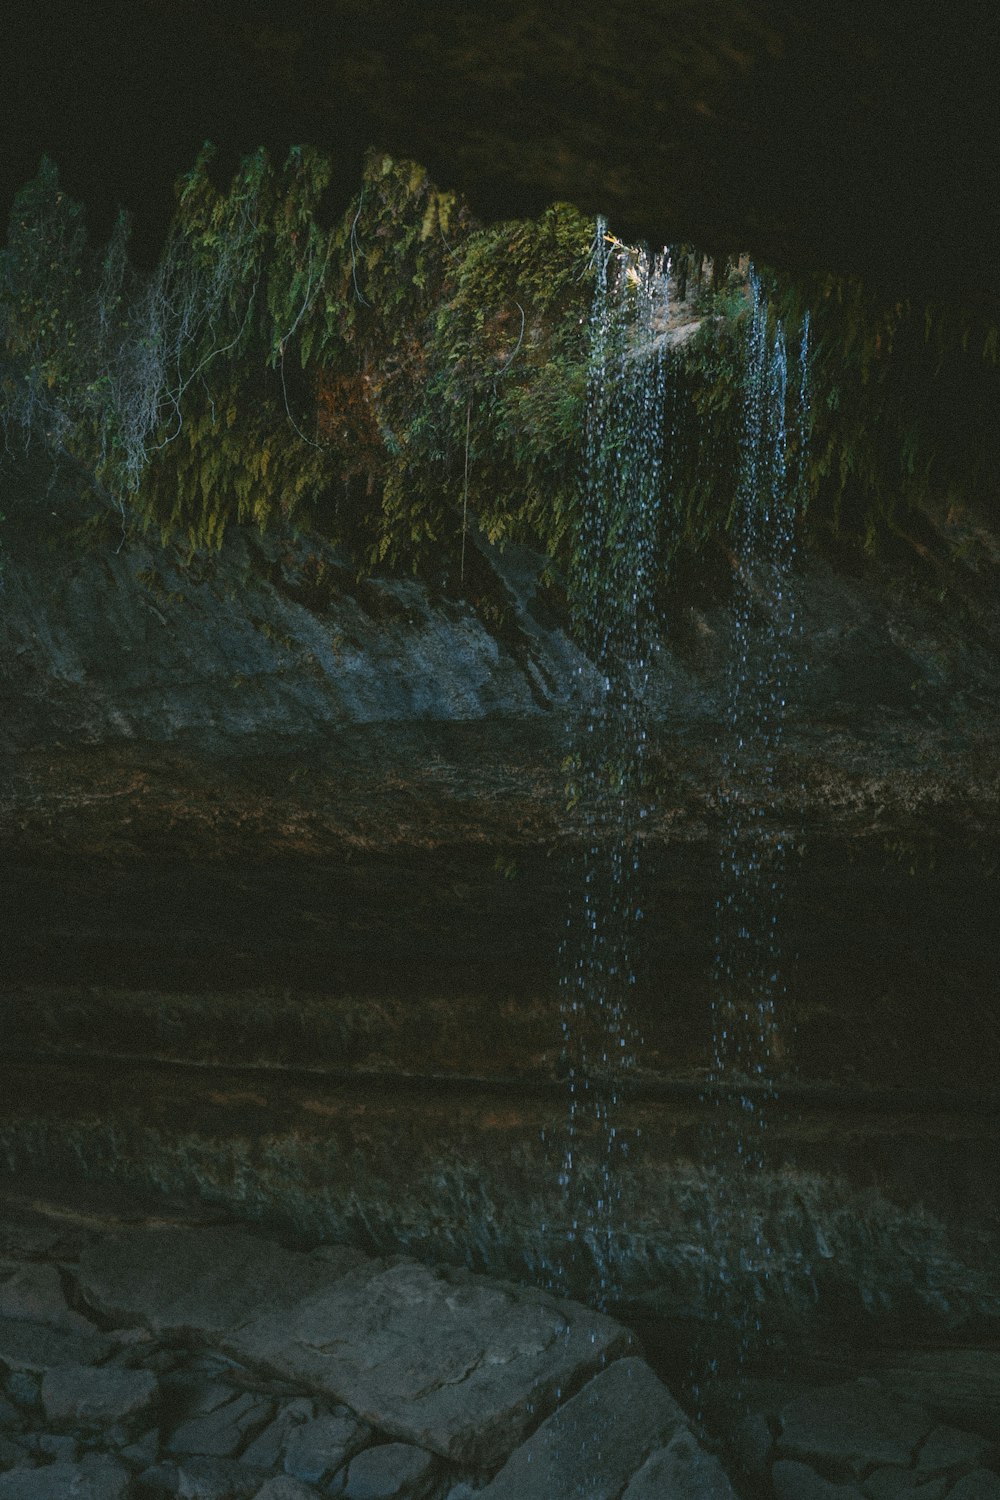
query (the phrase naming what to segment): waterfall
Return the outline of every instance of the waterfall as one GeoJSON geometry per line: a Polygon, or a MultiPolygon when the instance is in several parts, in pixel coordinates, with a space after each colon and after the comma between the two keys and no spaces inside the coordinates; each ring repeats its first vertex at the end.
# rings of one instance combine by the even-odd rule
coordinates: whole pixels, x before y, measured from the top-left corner
{"type": "Polygon", "coordinates": [[[616,1215],[618,1171],[629,1148],[616,1123],[620,1096],[641,1044],[630,1002],[635,982],[635,937],[642,916],[639,886],[640,829],[647,812],[645,797],[649,664],[654,635],[665,367],[662,339],[656,337],[666,322],[668,283],[666,259],[627,249],[609,236],[605,220],[598,221],[594,252],[595,286],[591,316],[583,494],[570,596],[574,631],[594,670],[581,673],[583,709],[573,722],[566,763],[568,805],[583,835],[561,954],[561,1015],[563,1066],[568,1086],[567,1118],[558,1175],[569,1236],[560,1273],[563,1284],[589,1286],[593,1300],[603,1305],[614,1290],[622,1228],[616,1215]]]}
{"type": "Polygon", "coordinates": [[[775,1098],[774,1068],[782,1048],[781,1002],[784,995],[781,920],[788,833],[774,822],[782,744],[798,627],[793,581],[797,516],[804,490],[808,425],[808,318],[804,319],[798,357],[798,385],[790,389],[786,334],[780,318],[771,314],[759,279],[751,267],[740,467],[733,520],[733,630],[725,682],[720,800],[722,828],[711,981],[711,1076],[714,1119],[707,1148],[706,1299],[717,1323],[723,1319],[737,1335],[737,1359],[741,1361],[762,1331],[762,1311],[777,1276],[787,1291],[787,1266],[780,1266],[767,1227],[770,1194],[765,1149],[769,1105],[775,1098]],[[788,412],[794,413],[794,467],[790,462],[788,412]]]}
{"type": "MultiPolygon", "coordinates": [[[[565,764],[568,811],[581,837],[561,952],[560,1007],[568,1111],[555,1153],[563,1233],[547,1267],[550,1285],[605,1305],[617,1295],[629,1229],[619,1209],[631,1140],[622,1127],[622,1100],[634,1075],[642,1043],[633,1003],[640,953],[642,832],[649,812],[646,763],[650,732],[649,679],[661,588],[663,468],[669,261],[623,247],[600,221],[595,246],[582,503],[569,593],[574,631],[587,656],[565,764]]],[[[787,836],[773,819],[797,628],[793,575],[808,423],[808,323],[790,360],[786,333],[750,269],[739,468],[732,508],[733,626],[723,692],[720,854],[711,978],[710,1124],[706,1139],[703,1245],[704,1307],[748,1345],[757,1336],[772,1274],[773,1249],[767,1231],[769,1184],[764,1148],[783,998],[781,916],[787,836]]]]}

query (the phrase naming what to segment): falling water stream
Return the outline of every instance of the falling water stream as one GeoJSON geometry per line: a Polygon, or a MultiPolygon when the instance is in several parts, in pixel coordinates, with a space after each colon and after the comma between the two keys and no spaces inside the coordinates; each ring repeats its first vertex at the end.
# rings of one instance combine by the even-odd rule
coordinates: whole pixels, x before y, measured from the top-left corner
{"type": "MultiPolygon", "coordinates": [[[[599,221],[596,239],[582,516],[570,593],[575,631],[593,668],[581,673],[582,709],[574,722],[566,764],[568,807],[584,833],[562,948],[561,983],[562,1051],[569,1099],[557,1170],[567,1240],[552,1279],[563,1290],[587,1288],[598,1306],[614,1300],[628,1229],[617,1210],[630,1144],[620,1109],[641,1045],[633,1004],[642,913],[640,853],[648,803],[646,764],[650,733],[649,678],[662,576],[664,422],[670,260],[623,248],[599,221]]],[[[739,472],[732,517],[733,625],[723,693],[720,863],[715,911],[704,1173],[703,1272],[710,1341],[723,1318],[745,1350],[759,1334],[775,1253],[768,1236],[764,1144],[781,1034],[782,967],[781,914],[787,834],[773,818],[797,627],[793,582],[796,526],[808,420],[807,323],[791,369],[785,333],[750,269],[739,472]]]]}
{"type": "Polygon", "coordinates": [[[776,1282],[787,1293],[789,1268],[769,1230],[769,1174],[765,1148],[769,1107],[776,1097],[775,1070],[784,1047],[782,1005],[785,992],[781,927],[788,831],[775,822],[783,734],[794,669],[798,628],[793,572],[808,420],[808,318],[804,321],[798,357],[798,385],[790,392],[786,329],[770,311],[759,279],[751,267],[740,467],[733,526],[733,622],[725,685],[719,801],[723,820],[711,979],[711,1113],[706,1142],[706,1305],[710,1311],[709,1350],[698,1363],[709,1373],[717,1367],[719,1343],[730,1345],[740,1366],[762,1337],[763,1311],[776,1282]],[[795,408],[794,465],[790,464],[788,414],[795,408]],[[730,1338],[719,1339],[723,1322],[730,1338]]]}
{"type": "Polygon", "coordinates": [[[595,288],[590,327],[591,352],[586,413],[584,498],[571,591],[574,628],[593,668],[581,674],[582,711],[573,723],[566,765],[568,803],[585,832],[562,949],[561,1011],[568,1112],[558,1176],[569,1230],[562,1276],[571,1284],[584,1280],[601,1306],[613,1295],[622,1229],[616,1209],[619,1175],[629,1148],[618,1123],[618,1106],[640,1042],[632,1009],[637,928],[642,919],[639,883],[640,832],[646,813],[647,688],[654,627],[665,360],[659,332],[666,321],[669,283],[666,259],[626,249],[610,236],[602,219],[595,238],[595,288]]]}

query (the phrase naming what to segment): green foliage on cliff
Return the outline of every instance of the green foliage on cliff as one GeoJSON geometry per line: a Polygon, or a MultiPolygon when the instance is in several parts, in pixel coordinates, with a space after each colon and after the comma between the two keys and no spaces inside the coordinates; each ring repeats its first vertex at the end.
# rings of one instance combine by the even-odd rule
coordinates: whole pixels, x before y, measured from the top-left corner
{"type": "MultiPolygon", "coordinates": [[[[298,147],[280,164],[258,150],[223,184],[208,146],[178,185],[175,218],[157,268],[143,277],[128,262],[128,222],[122,217],[106,246],[89,245],[82,208],[63,192],[51,162],[18,195],[0,262],[0,413],[9,441],[26,436],[73,466],[127,526],[149,527],[193,550],[218,546],[233,523],[266,527],[281,517],[317,528],[344,546],[359,568],[414,569],[442,582],[462,574],[466,521],[474,516],[490,538],[532,540],[564,564],[571,554],[579,510],[593,225],[571,207],[557,204],[535,219],[480,226],[459,197],[438,191],[420,166],[373,153],[348,211],[330,215],[331,159],[319,150],[298,147]]],[[[772,315],[782,315],[793,343],[807,308],[812,318],[812,437],[803,493],[808,530],[847,533],[874,549],[880,537],[915,534],[928,519],[965,547],[983,496],[991,500],[1000,456],[1000,342],[996,320],[903,302],[888,306],[855,282],[770,277],[772,315]]],[[[720,261],[703,280],[704,259],[688,249],[676,255],[677,287],[702,327],[671,356],[663,470],[663,553],[713,548],[733,519],[742,432],[746,297],[740,266],[720,261]]],[[[797,463],[797,432],[789,430],[790,458],[797,463]]]]}
{"type": "Polygon", "coordinates": [[[213,152],[208,148],[178,186],[177,212],[158,267],[145,281],[127,268],[125,222],[108,248],[88,248],[81,209],[62,192],[49,162],[15,204],[0,286],[3,404],[7,419],[90,473],[97,488],[141,523],[196,548],[218,546],[229,524],[296,517],[322,529],[351,549],[361,567],[453,568],[467,511],[476,515],[493,538],[519,534],[556,549],[570,525],[580,438],[591,225],[571,208],[553,207],[538,219],[481,228],[457,198],[437,191],[420,166],[372,155],[354,203],[331,225],[323,213],[331,160],[316,150],[296,148],[280,166],[257,151],[222,188],[213,179],[213,152]]]}
{"type": "Polygon", "coordinates": [[[918,551],[941,544],[971,560],[988,555],[974,538],[978,522],[996,519],[996,476],[1000,469],[1000,326],[994,311],[907,299],[891,302],[854,278],[774,278],[775,306],[793,320],[808,306],[812,325],[812,423],[809,484],[811,527],[857,537],[871,553],[902,539],[918,551]]]}

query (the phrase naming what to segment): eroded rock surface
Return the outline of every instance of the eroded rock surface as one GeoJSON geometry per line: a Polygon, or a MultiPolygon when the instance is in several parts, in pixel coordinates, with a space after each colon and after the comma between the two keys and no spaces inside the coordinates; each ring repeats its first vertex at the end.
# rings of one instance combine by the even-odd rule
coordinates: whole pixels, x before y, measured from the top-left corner
{"type": "Polygon", "coordinates": [[[263,1364],[347,1404],[384,1430],[455,1460],[488,1466],[506,1455],[530,1424],[530,1412],[551,1406],[557,1389],[578,1383],[582,1375],[628,1348],[629,1335],[610,1319],[530,1291],[505,1287],[461,1272],[433,1273],[422,1266],[404,1263],[384,1267],[375,1262],[308,1296],[288,1312],[268,1314],[226,1335],[226,1346],[239,1356],[263,1364]]]}
{"type": "Polygon", "coordinates": [[[152,1410],[158,1396],[158,1383],[153,1372],[108,1366],[101,1368],[73,1365],[49,1369],[42,1380],[41,1397],[46,1419],[55,1427],[107,1427],[120,1423],[137,1423],[152,1410]]]}
{"type": "Polygon", "coordinates": [[[783,1457],[830,1466],[859,1477],[874,1465],[911,1465],[918,1448],[934,1426],[933,1418],[918,1405],[888,1396],[872,1382],[859,1382],[818,1390],[789,1403],[780,1413],[781,1430],[777,1449],[783,1457]]]}
{"type": "MultiPolygon", "coordinates": [[[[607,1316],[525,1287],[326,1246],[314,1252],[292,1251],[238,1225],[202,1224],[188,1211],[131,1212],[128,1226],[96,1207],[87,1212],[51,1211],[79,1225],[76,1244],[40,1233],[31,1239],[31,1259],[9,1260],[5,1276],[20,1311],[33,1307],[40,1317],[0,1322],[0,1500],[308,1500],[340,1494],[346,1500],[705,1500],[732,1500],[746,1475],[769,1500],[993,1500],[1000,1486],[1000,1448],[990,1433],[991,1364],[952,1350],[954,1384],[976,1419],[950,1422],[887,1388],[906,1361],[893,1355],[876,1374],[817,1387],[789,1371],[783,1379],[719,1381],[704,1404],[710,1436],[698,1429],[648,1365],[629,1349],[630,1334],[607,1316]],[[72,1307],[72,1327],[57,1326],[72,1307]]],[[[946,1350],[936,1351],[942,1397],[953,1404],[946,1350]]],[[[15,1202],[6,1222],[13,1232],[20,1211],[15,1202]]]]}
{"type": "Polygon", "coordinates": [[[266,1307],[290,1307],[305,1294],[328,1283],[335,1274],[335,1267],[238,1232],[208,1228],[165,1228],[132,1229],[102,1238],[84,1251],[80,1266],[80,1284],[89,1302],[106,1318],[118,1324],[139,1318],[156,1332],[193,1330],[203,1335],[217,1334],[243,1323],[266,1307]]]}
{"type": "Polygon", "coordinates": [[[687,1428],[680,1428],[666,1446],[651,1454],[626,1487],[621,1500],[661,1500],[668,1495],[673,1500],[736,1500],[732,1486],[719,1459],[705,1452],[687,1428]]]}
{"type": "Polygon", "coordinates": [[[645,1364],[637,1358],[625,1358],[611,1365],[543,1423],[526,1443],[515,1452],[483,1494],[483,1500],[572,1500],[583,1488],[589,1500],[614,1500],[652,1450],[666,1444],[686,1420],[681,1409],[645,1364]]]}

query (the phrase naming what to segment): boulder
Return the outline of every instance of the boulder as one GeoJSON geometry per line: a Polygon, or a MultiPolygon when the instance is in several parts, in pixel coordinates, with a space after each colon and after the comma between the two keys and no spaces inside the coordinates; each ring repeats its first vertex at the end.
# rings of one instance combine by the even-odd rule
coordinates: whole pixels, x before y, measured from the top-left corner
{"type": "Polygon", "coordinates": [[[191,1417],[173,1430],[166,1444],[167,1452],[222,1457],[233,1456],[270,1422],[274,1407],[272,1402],[252,1393],[230,1394],[230,1399],[207,1413],[191,1417]]]}
{"type": "Polygon", "coordinates": [[[0,1269],[0,1317],[37,1322],[57,1327],[73,1329],[91,1334],[96,1332],[92,1323],[69,1307],[56,1266],[49,1263],[29,1262],[0,1269]]]}
{"type": "Polygon", "coordinates": [[[863,1481],[862,1490],[868,1500],[942,1500],[951,1481],[942,1477],[931,1478],[912,1469],[906,1469],[894,1466],[886,1466],[875,1470],[863,1481]]]}
{"type": "Polygon", "coordinates": [[[977,1434],[947,1425],[940,1425],[931,1432],[917,1454],[915,1466],[923,1478],[967,1467],[984,1466],[996,1452],[996,1445],[977,1434]]]}
{"type": "Polygon", "coordinates": [[[650,1453],[667,1444],[686,1424],[685,1416],[671,1395],[644,1362],[631,1356],[611,1364],[545,1421],[513,1455],[480,1495],[480,1500],[574,1500],[582,1493],[590,1500],[616,1500],[650,1453]]]}
{"type": "Polygon", "coordinates": [[[0,1470],[5,1470],[24,1465],[27,1456],[25,1448],[18,1442],[13,1441],[0,1433],[0,1470]]]}
{"type": "Polygon", "coordinates": [[[923,1408],[883,1392],[876,1384],[860,1380],[838,1386],[817,1388],[789,1402],[780,1413],[781,1430],[776,1449],[781,1458],[796,1460],[858,1477],[874,1465],[909,1466],[917,1447],[933,1428],[934,1421],[923,1408]]]}
{"type": "Polygon", "coordinates": [[[994,1470],[979,1467],[960,1479],[948,1495],[948,1500],[1000,1500],[1000,1477],[994,1470]]]}
{"type": "Polygon", "coordinates": [[[16,1407],[4,1397],[0,1396],[0,1431],[7,1430],[19,1430],[24,1423],[20,1413],[16,1407]]]}
{"type": "Polygon", "coordinates": [[[337,1264],[286,1250],[266,1240],[228,1228],[163,1226],[144,1226],[107,1235],[83,1250],[79,1270],[80,1285],[86,1297],[106,1318],[124,1323],[137,1319],[156,1331],[173,1332],[195,1331],[210,1337],[268,1311],[288,1307],[311,1291],[337,1279],[337,1264]]]}
{"type": "Polygon", "coordinates": [[[788,1460],[780,1460],[774,1464],[772,1472],[773,1489],[777,1500],[864,1500],[863,1491],[853,1484],[842,1484],[831,1482],[820,1475],[807,1464],[788,1460]]]}
{"type": "Polygon", "coordinates": [[[37,1436],[37,1454],[48,1460],[64,1463],[75,1463],[79,1457],[79,1445],[74,1435],[45,1433],[37,1436]]]}
{"type": "Polygon", "coordinates": [[[265,1469],[279,1466],[288,1436],[294,1428],[316,1417],[316,1405],[310,1399],[299,1397],[282,1402],[274,1418],[243,1452],[240,1456],[242,1462],[265,1469]]]}
{"type": "Polygon", "coordinates": [[[159,1383],[152,1372],[111,1366],[102,1368],[73,1365],[54,1368],[47,1371],[42,1382],[42,1402],[47,1420],[55,1426],[106,1427],[118,1423],[129,1423],[146,1415],[157,1401],[159,1383]]]}
{"type": "Polygon", "coordinates": [[[39,1373],[58,1366],[95,1364],[107,1357],[114,1347],[112,1341],[95,1330],[88,1332],[72,1329],[58,1329],[41,1323],[0,1317],[0,1360],[11,1369],[39,1373]]]}
{"type": "Polygon", "coordinates": [[[552,1408],[560,1390],[577,1386],[586,1375],[630,1346],[632,1336],[618,1323],[575,1303],[459,1271],[436,1272],[410,1262],[372,1263],[303,1298],[294,1308],[267,1313],[224,1336],[225,1348],[340,1401],[388,1435],[476,1468],[493,1468],[505,1460],[533,1425],[533,1413],[552,1408]]]}
{"type": "Polygon", "coordinates": [[[284,1447],[284,1466],[286,1473],[305,1481],[319,1483],[333,1475],[369,1440],[371,1435],[367,1427],[349,1414],[335,1414],[325,1413],[313,1419],[291,1427],[288,1432],[284,1447]]]}
{"type": "Polygon", "coordinates": [[[412,1445],[395,1442],[370,1448],[359,1454],[350,1464],[342,1494],[345,1500],[423,1500],[433,1486],[440,1464],[434,1455],[412,1445]]]}
{"type": "Polygon", "coordinates": [[[672,1500],[737,1500],[731,1484],[719,1460],[704,1451],[687,1428],[678,1430],[668,1444],[652,1453],[623,1491],[622,1500],[662,1500],[666,1495],[672,1500]]]}
{"type": "Polygon", "coordinates": [[[178,1496],[180,1500],[252,1500],[268,1476],[264,1473],[229,1459],[195,1456],[162,1463],[146,1470],[140,1476],[140,1483],[146,1491],[154,1495],[178,1496]]]}
{"type": "Polygon", "coordinates": [[[892,1366],[878,1372],[876,1378],[883,1389],[902,1398],[918,1402],[942,1421],[962,1427],[976,1426],[1000,1439],[1000,1350],[988,1348],[917,1350],[897,1355],[892,1366]]]}
{"type": "Polygon", "coordinates": [[[315,1488],[291,1476],[283,1475],[270,1478],[256,1494],[253,1500],[315,1500],[319,1493],[315,1488]]]}
{"type": "Polygon", "coordinates": [[[114,1459],[105,1455],[89,1455],[78,1463],[56,1463],[40,1468],[16,1468],[0,1476],[0,1500],[127,1500],[130,1490],[129,1471],[114,1459]]]}

